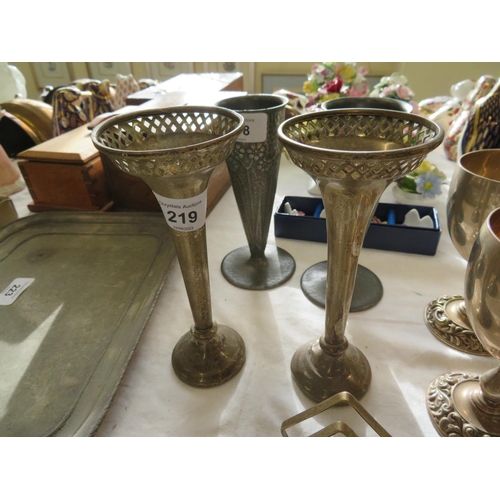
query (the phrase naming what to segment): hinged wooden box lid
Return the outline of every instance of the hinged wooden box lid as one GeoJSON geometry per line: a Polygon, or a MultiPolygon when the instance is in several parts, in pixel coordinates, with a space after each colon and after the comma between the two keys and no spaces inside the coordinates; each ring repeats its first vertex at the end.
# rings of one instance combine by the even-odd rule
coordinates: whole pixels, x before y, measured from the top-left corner
{"type": "Polygon", "coordinates": [[[19,159],[64,163],[84,164],[94,159],[100,157],[98,151],[94,146],[91,140],[91,131],[85,126],[83,126],[49,140],[35,146],[18,154],[19,159]]]}

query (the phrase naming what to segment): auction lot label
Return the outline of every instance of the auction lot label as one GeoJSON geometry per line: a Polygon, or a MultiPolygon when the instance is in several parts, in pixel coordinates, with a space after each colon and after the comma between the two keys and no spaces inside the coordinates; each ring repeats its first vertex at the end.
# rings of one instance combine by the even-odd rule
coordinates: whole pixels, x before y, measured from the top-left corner
{"type": "Polygon", "coordinates": [[[266,141],[267,133],[267,113],[241,113],[244,118],[244,128],[237,140],[239,142],[249,142],[253,143],[266,141]]]}
{"type": "Polygon", "coordinates": [[[162,196],[156,193],[154,193],[160,205],[168,225],[174,230],[186,232],[194,231],[200,228],[205,224],[206,218],[207,196],[207,189],[202,193],[195,197],[183,199],[173,199],[162,196]]]}
{"type": "Polygon", "coordinates": [[[19,296],[19,295],[36,280],[32,278],[17,278],[6,287],[0,294],[0,306],[5,305],[11,305],[19,296]]]}

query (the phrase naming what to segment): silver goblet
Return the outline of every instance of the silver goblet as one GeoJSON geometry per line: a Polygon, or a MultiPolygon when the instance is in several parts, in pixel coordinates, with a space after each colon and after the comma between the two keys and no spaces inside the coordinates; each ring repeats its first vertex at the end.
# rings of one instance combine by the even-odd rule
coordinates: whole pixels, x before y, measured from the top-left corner
{"type": "MultiPolygon", "coordinates": [[[[449,235],[457,251],[467,261],[482,224],[491,211],[500,206],[500,149],[493,149],[470,152],[460,158],[453,174],[448,195],[447,210],[447,218],[449,235]]],[[[488,355],[488,352],[479,341],[469,321],[464,300],[461,294],[455,295],[446,295],[430,302],[425,308],[424,315],[426,325],[430,332],[447,345],[463,352],[479,355],[488,355]]]]}
{"type": "Polygon", "coordinates": [[[347,341],[345,331],[356,275],[359,255],[365,235],[381,195],[393,180],[417,168],[428,153],[437,147],[443,139],[443,131],[438,125],[417,115],[377,109],[339,109],[296,116],[284,122],[279,129],[279,136],[294,163],[309,174],[319,184],[326,213],[328,259],[327,270],[325,335],[302,346],[293,356],[291,366],[294,379],[301,390],[313,400],[319,402],[341,391],[347,391],[359,399],[368,390],[371,379],[371,367],[362,352],[347,341]]]}
{"type": "Polygon", "coordinates": [[[176,375],[187,384],[200,387],[209,387],[223,384],[241,369],[245,360],[245,345],[239,334],[231,328],[216,323],[212,317],[205,221],[208,181],[215,167],[224,161],[233,149],[236,140],[243,128],[243,117],[232,111],[217,107],[185,106],[160,109],[145,109],[108,119],[92,131],[92,139],[96,148],[124,172],[140,177],[149,185],[159,202],[166,219],[176,250],[195,325],[182,336],[172,351],[172,364],[176,375]]]}
{"type": "Polygon", "coordinates": [[[269,228],[274,204],[281,154],[281,146],[277,134],[278,127],[284,118],[287,99],[278,95],[251,94],[222,100],[216,104],[237,112],[243,116],[245,120],[243,131],[238,138],[233,151],[226,160],[234,193],[246,236],[249,245],[234,250],[224,257],[221,266],[222,274],[229,282],[238,287],[251,290],[265,290],[274,288],[288,281],[295,271],[295,261],[291,255],[283,249],[267,244],[269,228]]]}
{"type": "MultiPolygon", "coordinates": [[[[466,437],[485,436],[500,436],[500,364],[495,368],[491,369],[480,376],[472,373],[454,372],[443,375],[435,379],[428,390],[427,405],[430,417],[437,431],[444,436],[462,436],[466,437]]],[[[472,248],[468,260],[465,282],[465,300],[469,319],[473,329],[484,348],[496,359],[500,361],[500,208],[496,208],[486,219],[472,248]]]]}

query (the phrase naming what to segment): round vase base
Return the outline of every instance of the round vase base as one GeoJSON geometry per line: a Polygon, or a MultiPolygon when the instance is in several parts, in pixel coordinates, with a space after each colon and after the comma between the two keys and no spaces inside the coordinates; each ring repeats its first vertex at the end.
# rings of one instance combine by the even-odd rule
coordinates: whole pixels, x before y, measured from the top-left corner
{"type": "Polygon", "coordinates": [[[245,362],[246,352],[244,341],[236,331],[224,325],[215,325],[216,333],[210,339],[196,339],[191,330],[183,335],[174,348],[172,355],[172,362],[173,368],[178,378],[187,384],[198,387],[211,387],[223,384],[239,372],[245,362]]]}
{"type": "MultiPolygon", "coordinates": [[[[360,312],[371,308],[378,304],[383,296],[383,286],[379,278],[371,271],[364,266],[358,265],[356,278],[350,308],[350,312],[360,312]]],[[[325,308],[327,275],[327,261],[323,261],[308,268],[303,274],[301,278],[301,288],[304,294],[311,302],[319,307],[325,308]]]]}
{"type": "Polygon", "coordinates": [[[330,356],[322,350],[319,340],[315,340],[304,345],[297,350],[292,358],[291,367],[293,378],[303,393],[315,402],[320,402],[342,391],[346,391],[359,399],[367,392],[371,381],[371,369],[368,361],[362,352],[350,343],[346,350],[338,356],[330,356]]]}
{"type": "Polygon", "coordinates": [[[296,266],[295,261],[291,255],[283,249],[268,245],[265,250],[265,258],[255,258],[251,256],[249,247],[241,247],[229,253],[223,260],[221,266],[222,273],[228,282],[240,288],[250,290],[266,290],[275,288],[285,283],[291,278],[295,271],[296,266]]]}

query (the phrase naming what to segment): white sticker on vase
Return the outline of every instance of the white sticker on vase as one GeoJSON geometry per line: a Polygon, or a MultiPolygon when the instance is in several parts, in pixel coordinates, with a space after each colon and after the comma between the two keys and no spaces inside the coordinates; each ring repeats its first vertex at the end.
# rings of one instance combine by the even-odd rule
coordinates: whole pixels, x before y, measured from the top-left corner
{"type": "Polygon", "coordinates": [[[168,225],[174,230],[186,232],[194,231],[200,228],[205,224],[207,203],[207,189],[204,192],[197,196],[185,199],[173,199],[162,196],[156,193],[154,193],[160,205],[168,225]]]}
{"type": "Polygon", "coordinates": [[[35,280],[34,278],[17,278],[6,287],[0,294],[0,305],[11,305],[18,298],[20,294],[30,286],[35,280]]]}
{"type": "Polygon", "coordinates": [[[244,118],[244,128],[237,140],[239,142],[247,142],[252,143],[261,142],[265,142],[267,135],[267,121],[268,117],[266,113],[240,113],[244,118]]]}

